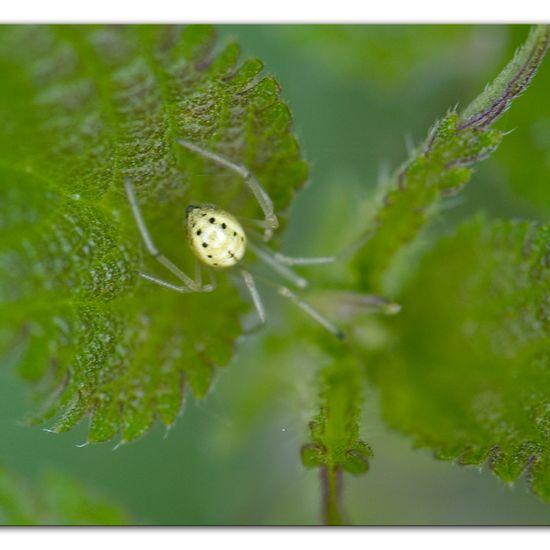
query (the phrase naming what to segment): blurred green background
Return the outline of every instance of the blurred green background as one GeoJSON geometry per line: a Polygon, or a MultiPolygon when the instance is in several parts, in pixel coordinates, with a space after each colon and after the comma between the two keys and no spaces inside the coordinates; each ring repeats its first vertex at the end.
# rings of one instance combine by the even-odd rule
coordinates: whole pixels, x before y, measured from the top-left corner
{"type": "MultiPolygon", "coordinates": [[[[201,403],[189,397],[181,418],[168,434],[159,426],[139,442],[113,450],[113,443],[77,448],[85,438],[86,426],[68,434],[56,435],[21,425],[27,409],[26,392],[9,367],[0,371],[2,394],[0,404],[0,463],[36,480],[46,467],[75,476],[121,503],[140,524],[210,524],[272,525],[315,524],[320,522],[320,491],[317,472],[303,469],[298,452],[306,437],[313,378],[316,360],[310,350],[298,348],[282,357],[273,350],[268,332],[259,338],[244,340],[230,366],[220,372],[214,388],[201,403]]],[[[354,216],[369,201],[377,181],[407,158],[407,147],[421,141],[434,120],[454,105],[465,106],[499,71],[528,33],[526,26],[219,26],[220,40],[238,39],[246,56],[258,56],[283,87],[283,97],[289,102],[306,159],[311,163],[310,184],[294,203],[283,245],[288,253],[327,254],[337,250],[354,216]]],[[[385,428],[379,416],[377,390],[368,388],[363,436],[376,452],[368,474],[360,478],[345,477],[345,507],[354,524],[550,524],[550,508],[530,494],[523,480],[508,488],[485,468],[468,468],[436,461],[427,451],[413,450],[408,439],[385,428]]],[[[530,89],[501,120],[498,127],[514,131],[490,160],[482,164],[466,191],[445,210],[444,225],[453,224],[481,210],[492,216],[546,219],[550,213],[550,103],[550,63],[547,59],[530,89]]],[[[277,311],[278,301],[268,305],[277,311]]]]}

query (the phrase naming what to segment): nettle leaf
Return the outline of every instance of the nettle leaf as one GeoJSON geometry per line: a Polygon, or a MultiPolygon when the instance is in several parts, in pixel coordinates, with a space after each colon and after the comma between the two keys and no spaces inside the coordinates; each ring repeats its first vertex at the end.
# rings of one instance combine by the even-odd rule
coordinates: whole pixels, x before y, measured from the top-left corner
{"type": "Polygon", "coordinates": [[[389,346],[368,356],[368,371],[381,392],[383,413],[390,425],[412,436],[416,445],[431,448],[442,459],[457,459],[464,464],[478,464],[487,460],[500,478],[510,483],[526,470],[534,491],[550,502],[550,298],[550,226],[520,221],[498,221],[491,223],[482,217],[461,226],[453,235],[440,241],[423,259],[419,269],[401,294],[402,312],[387,323],[392,335],[389,346]]]}
{"type": "Polygon", "coordinates": [[[460,114],[452,110],[432,128],[426,140],[386,184],[381,191],[382,203],[374,216],[374,220],[362,239],[364,243],[356,257],[357,268],[360,275],[360,287],[375,292],[384,286],[384,277],[398,254],[418,236],[437,210],[442,198],[458,193],[471,177],[474,165],[487,157],[496,149],[503,137],[504,133],[489,126],[507,110],[513,100],[525,90],[534,76],[546,52],[550,35],[548,26],[533,27],[526,41],[493,83],[460,114]]]}
{"type": "Polygon", "coordinates": [[[103,496],[70,477],[51,471],[43,475],[38,487],[31,487],[27,480],[4,468],[0,468],[0,525],[129,525],[131,520],[128,515],[122,508],[103,496]]]}
{"type": "Polygon", "coordinates": [[[363,395],[362,372],[357,360],[349,356],[326,366],[320,372],[319,409],[317,415],[310,423],[310,434],[311,442],[302,446],[301,451],[302,462],[306,468],[320,468],[323,491],[323,510],[326,524],[340,524],[345,522],[340,502],[343,472],[359,475],[366,473],[369,468],[369,459],[372,455],[371,448],[359,437],[359,421],[362,410],[363,395]]]}
{"type": "Polygon", "coordinates": [[[274,78],[261,75],[262,63],[255,59],[239,62],[239,47],[233,43],[217,49],[212,28],[207,26],[27,27],[2,27],[0,37],[0,68],[4,80],[0,92],[0,207],[0,344],[16,346],[20,353],[19,369],[25,380],[35,383],[39,408],[33,420],[42,422],[57,415],[53,431],[66,431],[90,414],[89,442],[105,441],[120,433],[122,441],[130,441],[145,433],[157,417],[169,426],[180,412],[186,383],[199,398],[209,390],[216,367],[228,364],[241,329],[240,317],[251,308],[226,275],[220,275],[216,292],[182,295],[156,286],[136,276],[138,269],[171,279],[146,252],[123,191],[124,177],[132,180],[145,219],[159,249],[190,274],[195,267],[184,236],[183,219],[187,203],[210,202],[243,217],[261,217],[261,210],[238,176],[179,146],[180,137],[248,167],[258,178],[274,202],[276,213],[284,213],[293,195],[308,175],[295,138],[290,132],[291,116],[274,78]]]}

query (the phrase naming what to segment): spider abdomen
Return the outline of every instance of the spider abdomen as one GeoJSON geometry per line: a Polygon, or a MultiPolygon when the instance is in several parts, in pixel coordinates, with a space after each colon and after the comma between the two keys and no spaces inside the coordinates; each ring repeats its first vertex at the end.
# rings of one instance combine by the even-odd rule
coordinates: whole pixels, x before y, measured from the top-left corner
{"type": "Polygon", "coordinates": [[[243,257],[246,250],[246,238],[243,228],[236,218],[227,212],[211,205],[205,205],[199,206],[189,205],[186,212],[186,225],[190,246],[197,258],[206,264],[216,268],[230,267],[238,263],[243,257]]]}

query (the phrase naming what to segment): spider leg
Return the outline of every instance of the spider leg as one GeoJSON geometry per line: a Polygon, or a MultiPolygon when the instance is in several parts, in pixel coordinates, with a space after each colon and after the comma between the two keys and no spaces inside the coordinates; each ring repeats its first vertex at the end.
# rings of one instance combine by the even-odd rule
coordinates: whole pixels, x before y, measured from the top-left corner
{"type": "MultiPolygon", "coordinates": [[[[195,281],[185,273],[166,257],[160,253],[155,245],[142,216],[133,185],[127,177],[124,182],[126,192],[129,203],[143,241],[149,253],[162,265],[175,275],[179,279],[181,280],[190,291],[208,291],[212,290],[209,285],[203,287],[200,281],[195,281]]],[[[142,273],[140,273],[141,276],[168,288],[182,292],[178,286],[161,280],[153,276],[142,273]]]]}
{"type": "Polygon", "coordinates": [[[194,280],[196,284],[200,287],[202,287],[202,271],[201,264],[197,259],[195,262],[195,276],[194,280]]]}
{"type": "MultiPolygon", "coordinates": [[[[287,298],[337,338],[342,339],[346,336],[340,329],[312,306],[300,298],[285,286],[275,286],[273,282],[266,280],[267,283],[276,287],[279,295],[287,298]]],[[[265,310],[258,291],[253,276],[247,271],[241,269],[241,274],[251,296],[261,322],[260,325],[266,323],[266,317],[265,310]]]]}
{"type": "MultiPolygon", "coordinates": [[[[305,288],[308,284],[307,280],[301,277],[291,270],[287,265],[301,265],[327,263],[334,261],[333,257],[309,258],[293,258],[276,253],[250,242],[249,241],[248,245],[258,258],[274,269],[278,273],[300,288],[305,288]]],[[[287,298],[339,339],[343,339],[345,335],[340,329],[325,317],[311,305],[300,298],[285,286],[277,286],[277,292],[282,296],[287,298]]]]}
{"type": "Polygon", "coordinates": [[[248,241],[248,246],[258,258],[268,265],[275,271],[299,288],[304,288],[308,286],[308,281],[294,272],[288,267],[282,263],[269,251],[248,241]]]}
{"type": "Polygon", "coordinates": [[[264,215],[264,220],[258,223],[264,228],[264,240],[267,241],[271,238],[273,232],[279,225],[278,219],[274,212],[274,206],[269,196],[255,177],[247,168],[231,161],[224,157],[212,152],[206,150],[190,142],[181,139],[177,142],[184,147],[215,163],[232,171],[241,176],[245,183],[256,199],[264,215]]]}
{"type": "Polygon", "coordinates": [[[266,316],[264,307],[255,283],[253,276],[247,271],[241,269],[241,275],[246,285],[251,296],[259,318],[262,325],[266,322],[266,316]]]}
{"type": "Polygon", "coordinates": [[[244,224],[246,224],[257,227],[257,228],[264,229],[264,235],[261,235],[261,240],[267,241],[271,239],[273,229],[276,229],[276,227],[273,227],[272,223],[265,219],[262,220],[260,219],[243,217],[239,216],[239,220],[244,224]],[[264,237],[266,229],[270,231],[268,240],[264,237]]]}
{"type": "Polygon", "coordinates": [[[286,287],[281,286],[277,288],[279,295],[280,295],[290,300],[307,314],[320,324],[337,338],[342,340],[346,335],[335,325],[309,304],[301,299],[286,287]]]}
{"type": "MultiPolygon", "coordinates": [[[[289,266],[300,265],[316,265],[332,263],[337,260],[337,256],[309,257],[291,257],[278,252],[274,252],[266,248],[265,247],[265,252],[269,254],[277,261],[281,264],[284,264],[289,266]]],[[[259,226],[263,221],[240,217],[239,220],[245,224],[249,224],[259,226]]],[[[255,229],[248,229],[247,232],[249,235],[253,235],[255,239],[261,241],[262,237],[255,229]]]]}
{"type": "Polygon", "coordinates": [[[210,282],[207,286],[208,287],[213,291],[217,288],[217,280],[216,275],[214,270],[210,268],[207,269],[207,270],[210,282]]]}
{"type": "Polygon", "coordinates": [[[332,263],[337,259],[334,257],[292,257],[284,255],[279,252],[274,253],[274,258],[279,262],[283,264],[292,266],[295,265],[316,265],[323,264],[332,263]]]}
{"type": "Polygon", "coordinates": [[[185,285],[179,286],[166,281],[155,276],[147,273],[141,272],[137,272],[141,277],[158,285],[175,291],[181,293],[192,293],[197,291],[185,285]]]}

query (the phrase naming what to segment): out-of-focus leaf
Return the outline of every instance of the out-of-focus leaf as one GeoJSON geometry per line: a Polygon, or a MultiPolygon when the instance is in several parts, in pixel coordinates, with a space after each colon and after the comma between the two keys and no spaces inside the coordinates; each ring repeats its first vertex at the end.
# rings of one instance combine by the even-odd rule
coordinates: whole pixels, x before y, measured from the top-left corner
{"type": "Polygon", "coordinates": [[[383,352],[367,354],[367,367],[372,379],[381,391],[383,414],[390,425],[410,435],[418,446],[431,447],[440,458],[456,459],[465,464],[478,464],[487,460],[500,478],[510,483],[526,470],[533,489],[546,500],[550,500],[550,272],[550,226],[524,222],[502,221],[490,223],[481,218],[460,227],[455,234],[439,242],[422,261],[420,268],[399,297],[403,307],[401,314],[387,322],[391,335],[383,352]]]}
{"type": "Polygon", "coordinates": [[[5,525],[126,525],[130,523],[129,515],[120,507],[96,492],[84,486],[80,482],[59,473],[50,472],[42,478],[42,482],[38,488],[31,487],[28,482],[6,469],[0,468],[0,524],[5,525]]]}

